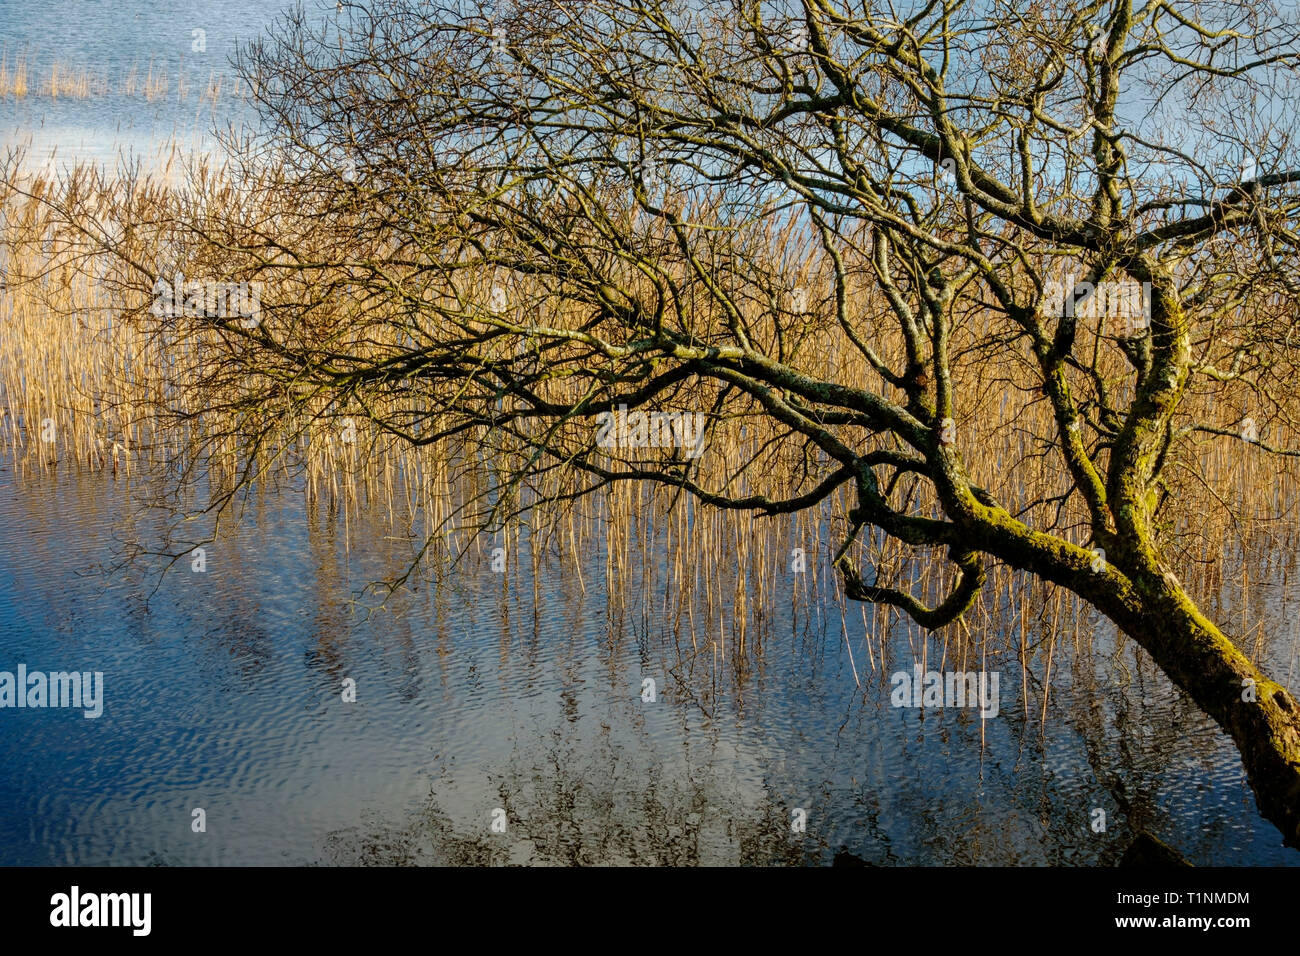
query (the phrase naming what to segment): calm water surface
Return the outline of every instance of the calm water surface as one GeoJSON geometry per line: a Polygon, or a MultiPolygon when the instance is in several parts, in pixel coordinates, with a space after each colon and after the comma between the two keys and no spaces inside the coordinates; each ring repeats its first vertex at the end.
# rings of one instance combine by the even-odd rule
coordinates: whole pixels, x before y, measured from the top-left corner
{"type": "MultiPolygon", "coordinates": [[[[36,3],[29,0],[0,0],[0,51],[11,74],[20,60],[27,65],[28,93],[24,98],[0,96],[0,148],[26,147],[31,161],[64,163],[86,160],[111,166],[122,160],[159,161],[173,144],[188,152],[215,150],[217,143],[212,133],[248,122],[246,102],[232,93],[240,89],[229,61],[239,43],[260,33],[291,5],[281,0],[53,0],[36,3]],[[55,64],[106,82],[106,88],[86,97],[43,95],[55,64]],[[132,96],[126,93],[127,79],[134,70],[139,87],[151,71],[165,79],[166,93],[148,99],[139,88],[132,96]],[[219,81],[222,94],[214,100],[203,96],[210,84],[219,81]],[[194,49],[201,37],[203,50],[194,49]]],[[[305,8],[335,18],[335,4],[306,0],[305,8]]]]}
{"type": "MultiPolygon", "coordinates": [[[[368,544],[347,549],[341,520],[290,495],[260,498],[239,532],[210,546],[204,574],[183,567],[164,578],[140,571],[103,572],[132,522],[123,479],[91,474],[15,479],[0,471],[0,668],[103,670],[106,702],[99,720],[68,710],[0,710],[0,861],[13,864],[110,864],[490,862],[826,863],[843,851],[875,864],[1111,862],[1139,825],[1154,831],[1199,863],[1297,863],[1272,827],[1258,817],[1232,744],[1100,621],[1078,651],[1058,643],[1045,723],[1033,675],[1027,715],[1019,668],[1002,669],[999,716],[982,722],[971,710],[894,708],[887,673],[911,666],[919,647],[900,630],[886,667],[870,661],[860,616],[791,619],[789,596],[773,602],[773,630],[742,674],[733,662],[683,669],[671,630],[654,609],[611,626],[600,552],[593,549],[580,584],[570,560],[544,560],[537,590],[526,574],[494,575],[485,562],[465,566],[443,588],[425,586],[367,614],[351,603],[365,583],[393,570],[410,544],[359,525],[350,530],[368,544]],[[791,834],[792,809],[807,811],[808,833],[791,834]],[[489,832],[496,808],[506,810],[507,835],[489,832]],[[1108,812],[1106,834],[1088,827],[1097,806],[1108,812]],[[357,703],[340,699],[345,677],[357,681],[357,703]],[[206,811],[207,833],[191,832],[193,809],[206,811]],[[643,678],[656,679],[657,701],[641,701],[643,678]]],[[[1029,671],[1042,674],[1046,649],[1030,641],[1029,671]]],[[[641,596],[645,608],[663,607],[663,595],[641,596]]]]}
{"type": "MultiPolygon", "coordinates": [[[[411,546],[378,525],[353,527],[350,547],[338,516],[305,508],[299,495],[264,496],[236,533],[211,547],[205,574],[182,568],[161,580],[141,569],[105,572],[137,525],[122,478],[67,472],[19,480],[0,463],[0,670],[102,670],[106,701],[99,720],[66,710],[0,710],[0,864],[549,863],[830,863],[839,852],[873,864],[1112,863],[1141,826],[1201,864],[1300,864],[1256,811],[1233,745],[1103,621],[1083,620],[1084,641],[1055,644],[1048,706],[1041,702],[1048,641],[1028,633],[1025,667],[1002,664],[999,715],[983,722],[971,710],[892,708],[889,674],[943,654],[900,627],[881,662],[867,647],[858,608],[843,618],[829,601],[793,617],[789,580],[767,611],[770,636],[744,658],[695,656],[687,666],[665,614],[673,595],[624,595],[636,613],[611,618],[600,549],[585,555],[581,579],[562,557],[543,559],[539,577],[492,574],[482,562],[366,614],[351,603],[366,582],[397,570],[411,546]],[[489,831],[494,809],[506,810],[507,834],[489,831]],[[790,832],[794,808],[807,812],[807,833],[790,832]],[[207,833],[191,832],[193,809],[206,811],[207,833]],[[341,701],[343,680],[356,681],[357,703],[341,701]],[[657,701],[641,701],[644,678],[656,680],[657,701]],[[1092,832],[1093,809],[1106,810],[1107,831],[1092,832]]],[[[0,0],[0,38],[9,59],[26,52],[34,86],[54,59],[121,77],[133,66],[170,69],[171,98],[0,99],[0,138],[66,159],[150,155],[164,139],[206,149],[211,123],[239,120],[239,105],[198,104],[198,89],[282,4],[236,0],[176,3],[0,0]],[[194,28],[206,30],[206,53],[191,51],[194,28]],[[190,78],[187,100],[177,94],[181,72],[190,78]]],[[[1263,629],[1259,656],[1274,675],[1298,692],[1294,604],[1259,582],[1276,627],[1263,629]]]]}

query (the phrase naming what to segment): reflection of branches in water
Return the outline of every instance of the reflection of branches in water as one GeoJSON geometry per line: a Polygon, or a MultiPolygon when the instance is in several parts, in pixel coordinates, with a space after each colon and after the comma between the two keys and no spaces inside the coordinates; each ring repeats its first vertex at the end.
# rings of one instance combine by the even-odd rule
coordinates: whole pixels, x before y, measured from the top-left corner
{"type": "MultiPolygon", "coordinates": [[[[1052,705],[1040,724],[1038,707],[1004,709],[999,719],[1032,745],[1052,721],[1054,743],[1067,728],[1078,735],[1087,756],[1062,775],[1044,754],[1045,742],[993,791],[1001,805],[987,809],[972,797],[937,803],[925,792],[934,764],[923,759],[896,780],[871,772],[864,783],[845,782],[835,768],[794,768],[787,778],[824,793],[808,838],[796,842],[789,833],[788,790],[770,777],[761,792],[738,793],[736,784],[699,770],[683,775],[606,747],[552,754],[544,771],[519,766],[492,776],[482,807],[470,813],[435,787],[425,812],[403,826],[376,823],[332,835],[328,852],[357,862],[755,862],[822,863],[840,847],[869,862],[1112,862],[1136,828],[1149,829],[1198,861],[1222,857],[1225,846],[1235,846],[1229,819],[1211,815],[1192,824],[1168,803],[1182,761],[1215,757],[1223,738],[1155,672],[1146,654],[1108,629],[1081,642],[1053,668],[1052,705]],[[503,839],[488,833],[486,808],[501,805],[510,813],[510,834],[503,839]],[[1089,833],[1087,809],[1100,805],[1108,808],[1108,833],[1089,833]],[[1158,710],[1140,705],[1148,697],[1159,699],[1158,710]]],[[[872,626],[889,639],[864,677],[862,693],[834,685],[836,648],[842,653],[829,596],[821,619],[803,614],[793,640],[783,608],[804,590],[789,580],[768,590],[771,611],[752,627],[744,652],[729,640],[727,666],[721,669],[705,642],[693,653],[685,606],[695,604],[699,626],[707,619],[708,595],[700,591],[673,596],[678,604],[664,609],[653,587],[619,598],[651,623],[644,633],[609,631],[598,653],[608,664],[611,688],[626,679],[627,643],[636,639],[635,657],[673,678],[660,694],[673,707],[695,698],[711,721],[735,717],[748,701],[771,694],[773,672],[793,661],[806,684],[842,694],[847,715],[869,714],[888,697],[888,670],[909,653],[965,668],[989,644],[989,669],[1004,664],[998,653],[1025,654],[1028,694],[1042,695],[1043,664],[1059,614],[1050,588],[1007,587],[1005,603],[971,615],[971,629],[920,637],[914,629],[868,620],[852,639],[869,640],[872,626]],[[685,638],[678,642],[670,624],[680,614],[685,638]]],[[[600,634],[588,626],[606,609],[598,585],[584,607],[567,559],[548,550],[535,575],[515,587],[470,561],[467,580],[489,581],[476,621],[501,627],[502,664],[556,652],[555,635],[600,634]],[[537,633],[538,620],[562,624],[549,637],[537,633]]],[[[354,575],[339,536],[311,525],[304,575],[322,667],[336,677],[351,640],[337,602],[354,575]]],[[[229,604],[226,597],[263,593],[268,560],[243,560],[233,551],[224,557],[225,574],[212,580],[223,605],[237,610],[217,616],[217,632],[244,663],[257,662],[265,634],[245,646],[243,622],[258,617],[251,605],[229,604]]],[[[430,628],[395,614],[382,627],[385,643],[425,647],[436,632],[447,636],[446,652],[465,628],[430,628]]],[[[1260,630],[1286,673],[1286,629],[1270,625],[1289,619],[1290,606],[1269,604],[1250,613],[1269,616],[1260,630]]],[[[979,732],[960,736],[949,716],[928,714],[925,734],[969,751],[980,747],[979,732]]],[[[427,594],[436,613],[448,614],[448,587],[427,594]]],[[[1271,574],[1282,581],[1294,570],[1293,557],[1281,555],[1271,574]]],[[[861,774],[859,744],[844,744],[851,773],[861,774]]],[[[578,639],[565,649],[569,655],[587,653],[592,641],[578,639]]],[[[1265,575],[1252,572],[1257,593],[1271,596],[1265,575]]],[[[591,696],[568,709],[589,720],[591,696]]],[[[465,586],[454,604],[474,603],[475,587],[465,586]]],[[[1002,759],[1006,749],[993,745],[988,760],[1002,759]]],[[[714,565],[734,568],[734,560],[720,555],[714,565]]],[[[1231,615],[1231,581],[1222,600],[1231,615]]],[[[96,498],[83,519],[94,523],[96,498]]],[[[657,552],[651,538],[639,553],[657,552]]],[[[517,563],[533,564],[527,549],[517,563]]],[[[601,561],[596,549],[585,560],[601,561]]]]}
{"type": "MultiPolygon", "coordinates": [[[[851,721],[812,765],[799,761],[799,746],[787,746],[762,762],[761,782],[746,785],[734,762],[689,746],[686,766],[679,767],[640,742],[630,747],[609,730],[585,741],[558,729],[543,739],[544,755],[531,745],[502,768],[444,768],[431,785],[428,802],[403,826],[333,834],[328,848],[334,863],[633,865],[765,864],[804,865],[847,861],[874,864],[1108,864],[1116,862],[1137,828],[1167,834],[1159,784],[1187,751],[1170,746],[1171,729],[1162,725],[1138,734],[1144,725],[1107,684],[1107,646],[1079,648],[1070,661],[1077,685],[1058,690],[1048,718],[1073,728],[1086,750],[1086,760],[1059,765],[1061,735],[1045,741],[1035,731],[1037,709],[1009,708],[1002,713],[1012,735],[1031,748],[1032,760],[1010,760],[1005,746],[992,746],[974,788],[939,782],[946,776],[969,783],[971,776],[960,764],[981,741],[981,725],[968,714],[930,714],[914,741],[915,753],[893,754],[894,743],[871,738],[874,709],[850,693],[851,721]],[[810,827],[802,838],[790,833],[790,810],[796,804],[809,810],[810,827]],[[488,825],[493,806],[506,810],[509,833],[492,835],[488,825]],[[1108,831],[1091,833],[1089,810],[1100,805],[1108,811],[1108,831]],[[1109,792],[1116,803],[1101,802],[1100,792],[1109,792]]],[[[1221,851],[1225,836],[1217,826],[1203,837],[1207,849],[1221,851]]],[[[1174,842],[1193,853],[1185,838],[1174,842]]]]}
{"type": "MultiPolygon", "coordinates": [[[[717,778],[712,767],[675,770],[653,765],[643,769],[632,768],[607,736],[590,752],[559,746],[558,736],[545,765],[513,766],[501,774],[485,774],[469,815],[448,810],[447,805],[461,802],[455,794],[439,795],[443,781],[435,783],[424,807],[403,827],[377,825],[365,832],[356,829],[331,833],[325,846],[330,862],[381,865],[435,864],[440,865],[644,865],[671,866],[727,863],[796,865],[828,861],[826,844],[810,832],[801,838],[790,833],[790,809],[765,787],[759,795],[747,795],[717,778]],[[506,811],[507,834],[490,832],[490,813],[495,805],[506,811]]],[[[809,815],[822,812],[814,804],[809,815]]]]}
{"type": "MultiPolygon", "coordinates": [[[[1188,697],[1170,686],[1144,652],[1101,619],[1098,625],[1104,628],[1102,646],[1076,655],[1070,670],[1074,687],[1059,712],[1080,742],[1092,778],[1065,779],[1056,819],[1071,821],[1091,845],[1098,865],[1116,865],[1129,843],[1142,832],[1168,839],[1194,860],[1209,860],[1234,841],[1228,831],[1234,823],[1223,814],[1205,813],[1189,816],[1185,808],[1170,804],[1171,791],[1190,761],[1197,760],[1209,767],[1217,760],[1236,766],[1221,734],[1188,697]],[[1094,808],[1106,811],[1106,831],[1092,834],[1090,816],[1094,808]]],[[[1211,796],[1198,787],[1202,809],[1214,810],[1211,796]]],[[[1237,780],[1244,800],[1249,801],[1249,792],[1243,777],[1237,780]]]]}

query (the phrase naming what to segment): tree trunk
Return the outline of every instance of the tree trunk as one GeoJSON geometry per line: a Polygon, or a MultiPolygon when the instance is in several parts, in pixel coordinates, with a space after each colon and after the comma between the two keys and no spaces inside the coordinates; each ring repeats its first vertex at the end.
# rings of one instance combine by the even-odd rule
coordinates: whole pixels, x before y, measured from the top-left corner
{"type": "Polygon", "coordinates": [[[1151,655],[1157,666],[1230,736],[1239,751],[1261,814],[1281,830],[1286,845],[1300,850],[1300,705],[1285,688],[1266,677],[1199,609],[1175,580],[1158,572],[1158,564],[1149,554],[1134,548],[1138,563],[1148,568],[1126,577],[1113,568],[1094,573],[1089,563],[1092,554],[1033,531],[1018,531],[1002,512],[989,512],[994,518],[983,526],[980,544],[1009,564],[1061,585],[1090,602],[1151,655]]]}
{"type": "Polygon", "coordinates": [[[1149,654],[1162,671],[1231,737],[1239,750],[1261,814],[1281,829],[1286,845],[1300,848],[1300,705],[1284,687],[1269,679],[1207,619],[1180,588],[1167,582],[1144,599],[1142,612],[1134,615],[1132,607],[1116,607],[1112,619],[1149,654]]]}

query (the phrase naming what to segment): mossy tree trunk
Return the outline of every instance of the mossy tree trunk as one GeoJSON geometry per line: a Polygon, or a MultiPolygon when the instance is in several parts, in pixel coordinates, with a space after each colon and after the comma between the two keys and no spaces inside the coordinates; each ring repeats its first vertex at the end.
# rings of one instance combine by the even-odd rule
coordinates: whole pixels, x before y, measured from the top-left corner
{"type": "Polygon", "coordinates": [[[1288,690],[1266,676],[1199,608],[1172,576],[1151,576],[1135,582],[1112,568],[1105,572],[1080,571],[1064,576],[1062,583],[1084,596],[1150,655],[1162,672],[1229,735],[1238,749],[1261,813],[1280,829],[1287,845],[1300,848],[1300,706],[1288,690]]]}
{"type": "Polygon", "coordinates": [[[1123,630],[1147,651],[1162,671],[1229,735],[1236,744],[1262,814],[1280,828],[1289,846],[1300,847],[1300,705],[1286,689],[1266,677],[1193,603],[1179,587],[1169,587],[1145,600],[1141,615],[1123,615],[1123,630]]]}

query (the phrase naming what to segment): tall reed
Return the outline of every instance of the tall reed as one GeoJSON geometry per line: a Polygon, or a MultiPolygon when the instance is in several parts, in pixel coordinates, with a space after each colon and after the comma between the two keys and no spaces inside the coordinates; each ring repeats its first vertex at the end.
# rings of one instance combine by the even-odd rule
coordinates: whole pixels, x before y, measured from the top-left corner
{"type": "MultiPolygon", "coordinates": [[[[423,571],[438,578],[457,562],[483,564],[501,546],[518,582],[520,554],[571,560],[580,577],[580,556],[597,547],[604,555],[610,631],[643,630],[653,618],[667,622],[681,675],[707,675],[700,698],[704,707],[727,681],[747,682],[772,633],[774,595],[789,592],[795,629],[860,617],[867,639],[851,650],[855,678],[865,687],[887,674],[896,637],[906,635],[918,660],[970,667],[990,652],[1052,670],[1059,643],[1088,640],[1084,606],[1073,596],[995,566],[981,600],[964,621],[947,629],[940,644],[889,609],[871,610],[845,602],[829,564],[844,536],[851,497],[841,490],[810,512],[770,519],[704,506],[661,486],[614,484],[574,505],[558,503],[575,488],[572,474],[548,471],[518,490],[520,504],[545,503],[503,529],[482,529],[486,503],[496,500],[522,449],[481,428],[436,444],[416,447],[376,428],[359,411],[340,408],[328,397],[300,402],[281,418],[253,426],[203,404],[185,383],[201,383],[203,402],[240,391],[241,382],[213,380],[204,359],[216,333],[175,336],[139,318],[149,306],[146,282],[76,253],[83,239],[39,200],[52,194],[84,212],[80,227],[129,242],[137,262],[169,262],[168,237],[131,227],[239,199],[221,170],[204,168],[183,194],[164,176],[124,180],[81,166],[56,179],[33,174],[23,188],[0,197],[0,258],[8,282],[0,297],[0,438],[20,475],[29,478],[63,469],[99,469],[128,484],[162,471],[192,468],[200,447],[213,494],[253,469],[261,482],[293,489],[356,526],[359,514],[381,514],[399,538],[424,544],[423,571]],[[797,548],[805,554],[806,571],[795,571],[797,548]]],[[[1300,485],[1293,459],[1277,459],[1223,438],[1209,437],[1188,457],[1171,462],[1167,481],[1176,498],[1161,529],[1180,580],[1211,615],[1234,608],[1233,634],[1251,634],[1268,615],[1251,583],[1293,576],[1300,543],[1300,485]]],[[[1041,393],[1023,386],[1025,357],[1010,349],[976,357],[975,346],[1005,332],[992,314],[972,310],[955,325],[952,354],[973,356],[955,366],[960,439],[972,477],[1033,527],[1058,526],[1081,545],[1085,514],[1064,493],[1063,470],[1040,441],[1056,427],[1041,393]]],[[[719,423],[697,465],[701,485],[782,497],[797,491],[802,454],[767,416],[748,413],[719,423]],[[732,471],[741,460],[756,464],[737,478],[732,471]]],[[[933,605],[952,583],[941,554],[919,553],[882,535],[866,532],[863,557],[883,582],[906,587],[933,605]]],[[[859,351],[845,348],[834,323],[813,316],[798,346],[809,374],[861,382],[877,381],[859,351]]],[[[1226,424],[1236,420],[1247,397],[1224,386],[1189,393],[1187,414],[1226,424]]],[[[421,392],[393,389],[367,396],[375,418],[415,411],[437,416],[438,405],[421,405],[421,392]]],[[[326,298],[313,313],[320,335],[349,340],[347,303],[326,298]]],[[[851,313],[876,315],[879,305],[866,285],[848,290],[851,313]]],[[[876,343],[886,362],[901,359],[904,344],[881,325],[876,343]]],[[[922,485],[901,487],[918,514],[938,508],[922,485]]],[[[263,306],[306,296],[307,289],[268,289],[263,306]]],[[[1280,420],[1269,440],[1294,447],[1300,437],[1280,420]]],[[[362,331],[376,350],[398,346],[373,325],[362,331]]],[[[795,272],[814,282],[819,264],[808,258],[795,272]]],[[[748,321],[761,331],[765,305],[755,300],[748,321]]],[[[797,235],[774,235],[774,244],[798,247],[797,235]]],[[[489,297],[493,280],[485,275],[476,295],[489,297]]]]}

